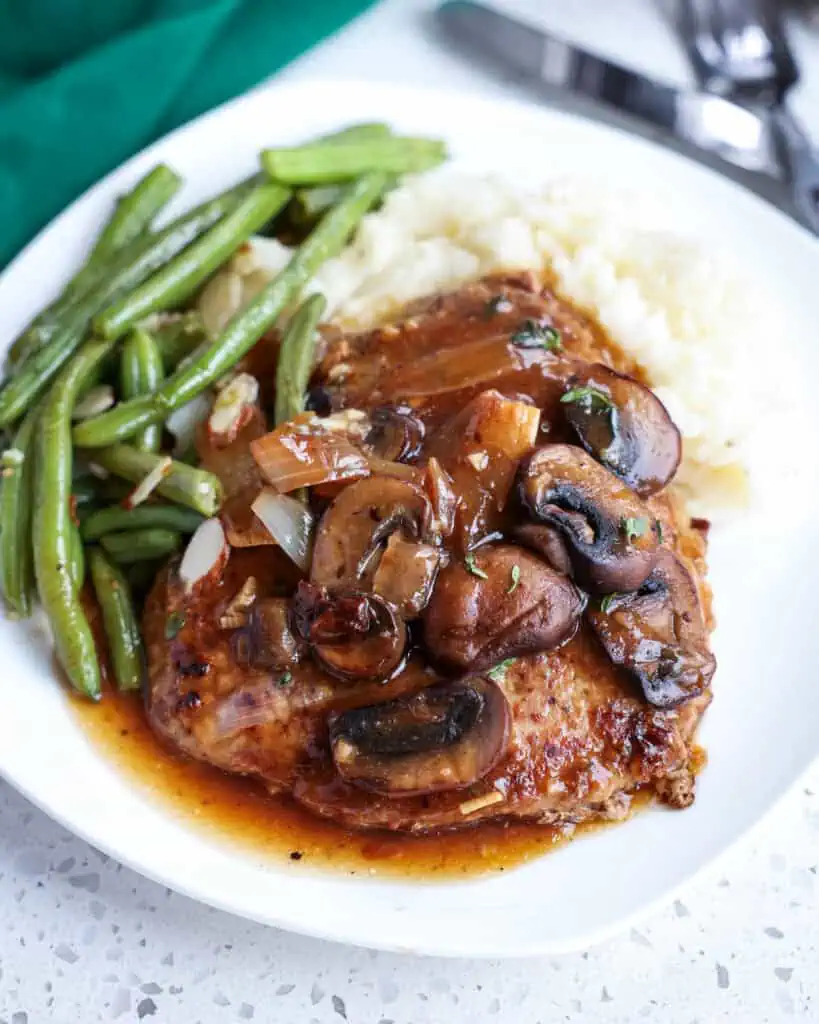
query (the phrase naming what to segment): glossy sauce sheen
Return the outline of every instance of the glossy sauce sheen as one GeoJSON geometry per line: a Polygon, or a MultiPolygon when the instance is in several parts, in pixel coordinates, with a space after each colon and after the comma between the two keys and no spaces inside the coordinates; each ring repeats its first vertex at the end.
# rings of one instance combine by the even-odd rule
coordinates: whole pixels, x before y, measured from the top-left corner
{"type": "MultiPolygon", "coordinates": [[[[374,873],[425,878],[468,877],[511,868],[543,854],[576,835],[604,827],[598,824],[559,828],[517,822],[483,823],[460,831],[430,836],[349,831],[313,815],[288,798],[267,795],[259,784],[194,761],[181,758],[166,749],[150,729],[140,697],[106,689],[104,699],[96,706],[77,698],[70,699],[70,709],[92,743],[125,774],[180,821],[249,853],[265,855],[277,861],[361,875],[374,873]]],[[[649,795],[634,802],[637,807],[649,801],[649,795]]]]}

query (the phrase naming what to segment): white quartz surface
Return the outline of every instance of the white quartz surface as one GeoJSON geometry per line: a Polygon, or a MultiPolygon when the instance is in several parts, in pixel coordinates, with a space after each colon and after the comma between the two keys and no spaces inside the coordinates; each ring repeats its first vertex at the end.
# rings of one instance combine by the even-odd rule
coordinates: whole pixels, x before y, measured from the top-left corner
{"type": "MultiPolygon", "coordinates": [[[[177,1024],[246,1021],[287,1024],[460,1024],[466,1022],[629,1024],[643,1019],[664,1024],[710,1024],[717,1021],[758,1024],[792,1019],[819,1022],[819,764],[757,830],[680,898],[621,936],[586,952],[531,961],[479,962],[418,959],[347,948],[285,934],[200,906],[125,869],[58,826],[0,782],[0,1024],[153,1020],[177,1024]]],[[[495,95],[516,95],[517,87],[470,67],[438,46],[429,28],[430,0],[388,0],[288,70],[287,76],[339,75],[452,86],[495,95]]],[[[685,80],[686,69],[657,7],[646,0],[506,0],[506,4],[568,35],[671,79],[685,80]]],[[[795,39],[806,80],[795,105],[819,139],[819,38],[800,31],[795,39]]]]}

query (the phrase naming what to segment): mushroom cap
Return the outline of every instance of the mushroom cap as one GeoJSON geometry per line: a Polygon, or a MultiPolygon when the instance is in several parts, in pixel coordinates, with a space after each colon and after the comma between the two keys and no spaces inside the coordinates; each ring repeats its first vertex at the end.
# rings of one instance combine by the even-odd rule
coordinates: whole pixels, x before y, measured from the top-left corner
{"type": "Polygon", "coordinates": [[[350,590],[330,591],[302,581],[291,604],[295,630],[309,645],[316,660],[336,677],[347,680],[385,680],[390,678],[404,662],[408,639],[406,625],[390,604],[376,595],[350,590]]]}
{"type": "Polygon", "coordinates": [[[575,371],[569,379],[562,401],[565,417],[584,449],[641,496],[648,496],[662,489],[673,477],[678,467],[682,454],[680,433],[660,399],[649,389],[630,376],[619,373],[601,364],[589,364],[575,371]],[[573,394],[586,396],[566,401],[573,394]]]}
{"type": "Polygon", "coordinates": [[[468,564],[454,562],[442,571],[424,615],[424,640],[429,653],[449,668],[481,670],[510,657],[554,648],[571,637],[575,632],[585,604],[584,598],[567,577],[559,573],[525,548],[507,544],[485,545],[473,553],[468,564]]]}
{"type": "Polygon", "coordinates": [[[629,488],[579,447],[562,444],[552,444],[539,448],[521,466],[519,473],[519,491],[522,502],[535,520],[553,527],[561,533],[566,543],[576,579],[581,587],[593,593],[605,593],[634,590],[641,586],[655,565],[659,544],[653,517],[647,505],[629,488]]]}
{"type": "Polygon", "coordinates": [[[357,587],[375,570],[381,545],[385,543],[392,532],[399,529],[414,539],[427,542],[431,539],[432,510],[429,499],[421,488],[406,480],[385,476],[372,476],[345,487],[324,513],[317,528],[310,574],[311,582],[319,586],[336,587],[340,586],[357,587]]]}
{"type": "Polygon", "coordinates": [[[616,595],[601,608],[589,609],[588,618],[612,662],[626,669],[640,683],[646,700],[657,707],[671,708],[699,695],[709,684],[716,667],[716,661],[708,646],[708,634],[697,589],[688,570],[670,550],[663,549],[652,573],[639,590],[633,593],[616,595]]]}
{"type": "Polygon", "coordinates": [[[348,711],[330,718],[329,729],[332,757],[340,776],[358,787],[393,797],[416,795],[464,788],[480,780],[498,763],[508,748],[511,716],[507,699],[497,684],[482,675],[432,685],[411,695],[380,704],[348,711]]]}

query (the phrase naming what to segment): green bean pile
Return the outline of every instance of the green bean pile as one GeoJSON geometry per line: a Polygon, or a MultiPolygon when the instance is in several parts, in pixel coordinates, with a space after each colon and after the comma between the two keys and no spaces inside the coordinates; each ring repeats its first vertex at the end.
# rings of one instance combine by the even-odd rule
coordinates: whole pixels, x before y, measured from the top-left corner
{"type": "MultiPolygon", "coordinates": [[[[341,251],[363,217],[403,173],[428,169],[445,158],[444,146],[436,140],[397,137],[383,124],[360,124],[298,147],[265,150],[261,155],[261,172],[157,228],[153,221],[183,185],[180,177],[165,164],[155,167],[118,201],[80,270],[9,347],[6,378],[0,389],[0,433],[6,438],[0,489],[0,584],[8,613],[21,619],[32,615],[36,597],[49,619],[58,658],[71,687],[92,700],[101,698],[100,657],[88,610],[98,605],[114,680],[121,690],[138,690],[144,682],[144,651],[139,626],[139,601],[161,561],[176,552],[204,519],[219,514],[223,493],[217,476],[161,451],[168,415],[206,391],[233,368],[287,309],[291,311],[321,265],[341,251]],[[300,240],[287,266],[214,337],[208,336],[196,311],[185,311],[202,287],[252,235],[265,231],[300,240]],[[81,398],[96,406],[99,392],[111,402],[111,385],[119,400],[113,407],[78,422],[81,398]],[[151,473],[157,486],[145,503],[130,504],[129,494],[151,473]]],[[[271,425],[301,413],[314,358],[315,330],[326,303],[316,294],[295,310],[281,344],[271,425]]]]}

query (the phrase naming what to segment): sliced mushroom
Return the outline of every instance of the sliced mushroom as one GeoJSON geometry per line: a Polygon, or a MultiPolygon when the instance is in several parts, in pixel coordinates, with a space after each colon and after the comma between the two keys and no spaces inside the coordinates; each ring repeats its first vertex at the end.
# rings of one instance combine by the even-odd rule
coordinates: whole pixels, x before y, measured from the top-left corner
{"type": "Polygon", "coordinates": [[[535,519],[557,529],[566,541],[576,578],[583,588],[596,593],[637,590],[652,571],[657,558],[658,542],[653,516],[644,502],[624,484],[578,447],[554,444],[540,448],[521,467],[519,477],[521,499],[535,519]]]}
{"type": "Polygon", "coordinates": [[[442,555],[441,549],[425,544],[406,540],[398,531],[390,536],[373,578],[373,592],[393,604],[406,622],[416,618],[428,604],[438,571],[442,555]]]}
{"type": "Polygon", "coordinates": [[[344,586],[366,588],[376,569],[383,549],[392,533],[400,530],[406,537],[423,542],[431,540],[432,511],[429,500],[421,489],[411,482],[390,477],[374,476],[347,486],[336,498],[321,518],[315,540],[311,570],[311,581],[318,585],[330,587],[344,586]]]}
{"type": "Polygon", "coordinates": [[[584,598],[567,577],[557,572],[524,548],[506,544],[485,546],[467,557],[467,562],[454,562],[441,572],[424,616],[424,640],[431,655],[448,667],[480,670],[509,657],[556,647],[574,634],[584,607],[584,598]]]}
{"type": "Polygon", "coordinates": [[[495,683],[480,675],[428,687],[412,695],[378,705],[348,711],[330,720],[330,741],[334,764],[343,779],[361,788],[393,797],[403,797],[464,788],[480,780],[498,763],[508,748],[511,715],[506,697],[495,683]]]}
{"type": "Polygon", "coordinates": [[[630,672],[641,685],[646,700],[657,707],[671,708],[702,693],[709,684],[717,665],[708,645],[708,634],[698,593],[691,575],[679,559],[669,550],[663,550],[653,571],[637,593],[612,595],[602,602],[602,607],[589,611],[588,617],[610,659],[630,672]]]}
{"type": "Polygon", "coordinates": [[[314,656],[324,668],[340,678],[350,680],[385,680],[391,677],[404,661],[407,645],[407,631],[405,623],[388,603],[378,596],[355,591],[330,592],[325,588],[301,582],[291,603],[295,630],[310,646],[314,656]]]}
{"type": "Polygon", "coordinates": [[[379,457],[388,461],[406,463],[414,461],[420,453],[425,435],[424,425],[408,406],[380,406],[370,413],[371,427],[364,440],[365,447],[379,457]]]}
{"type": "Polygon", "coordinates": [[[601,364],[591,364],[569,377],[562,402],[566,418],[586,451],[619,477],[640,495],[647,496],[661,489],[672,479],[681,459],[681,436],[662,402],[647,388],[631,377],[619,373],[601,364]]]}
{"type": "Polygon", "coordinates": [[[290,602],[284,598],[268,598],[255,602],[249,614],[247,625],[233,633],[231,640],[234,657],[240,665],[260,669],[285,669],[300,661],[305,652],[305,643],[293,630],[290,618],[290,602]]]}

